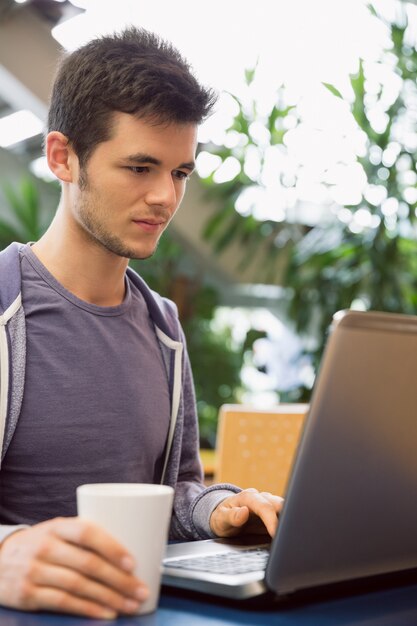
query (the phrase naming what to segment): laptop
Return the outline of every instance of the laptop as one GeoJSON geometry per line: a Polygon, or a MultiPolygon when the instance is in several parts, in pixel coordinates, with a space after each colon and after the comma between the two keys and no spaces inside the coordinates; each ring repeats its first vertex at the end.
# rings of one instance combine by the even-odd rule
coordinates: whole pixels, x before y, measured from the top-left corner
{"type": "Polygon", "coordinates": [[[167,587],[178,587],[226,598],[245,599],[272,593],[275,598],[288,598],[304,591],[327,588],[338,583],[382,579],[388,574],[417,571],[417,317],[397,314],[350,311],[340,311],[334,316],[289,480],[277,532],[272,541],[241,537],[233,540],[219,539],[169,544],[163,564],[163,584],[167,587]]]}

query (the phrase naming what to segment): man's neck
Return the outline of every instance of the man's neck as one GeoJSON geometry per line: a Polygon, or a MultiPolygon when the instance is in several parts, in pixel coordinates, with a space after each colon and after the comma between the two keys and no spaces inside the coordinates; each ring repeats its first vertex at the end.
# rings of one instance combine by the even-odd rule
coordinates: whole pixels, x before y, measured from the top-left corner
{"type": "Polygon", "coordinates": [[[82,300],[100,306],[117,306],[123,301],[125,293],[125,272],[129,260],[113,254],[81,232],[75,225],[71,227],[64,223],[65,218],[58,212],[46,233],[32,246],[32,250],[53,276],[69,291],[82,300]]]}

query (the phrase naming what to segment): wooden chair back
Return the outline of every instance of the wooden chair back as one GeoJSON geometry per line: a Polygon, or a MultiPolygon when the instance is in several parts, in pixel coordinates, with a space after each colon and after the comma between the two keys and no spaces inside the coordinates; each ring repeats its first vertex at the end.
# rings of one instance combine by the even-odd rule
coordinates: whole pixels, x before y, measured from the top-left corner
{"type": "Polygon", "coordinates": [[[267,491],[280,495],[284,494],[294,456],[308,408],[308,404],[287,404],[283,403],[265,411],[244,405],[225,404],[220,408],[216,445],[215,482],[229,482],[244,488],[254,487],[260,491],[267,491]]]}

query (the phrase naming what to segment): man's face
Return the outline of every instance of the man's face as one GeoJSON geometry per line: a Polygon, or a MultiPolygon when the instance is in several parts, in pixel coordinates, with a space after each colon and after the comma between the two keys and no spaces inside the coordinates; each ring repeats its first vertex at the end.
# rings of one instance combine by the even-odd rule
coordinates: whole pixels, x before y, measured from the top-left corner
{"type": "Polygon", "coordinates": [[[80,171],[79,184],[71,187],[71,211],[77,227],[81,228],[92,242],[119,256],[128,258],[145,259],[154,253],[160,237],[177,210],[185,192],[186,180],[193,170],[197,139],[197,128],[195,124],[168,124],[154,125],[143,119],[138,119],[129,114],[115,113],[113,120],[113,130],[111,139],[97,145],[85,168],[80,171]]]}

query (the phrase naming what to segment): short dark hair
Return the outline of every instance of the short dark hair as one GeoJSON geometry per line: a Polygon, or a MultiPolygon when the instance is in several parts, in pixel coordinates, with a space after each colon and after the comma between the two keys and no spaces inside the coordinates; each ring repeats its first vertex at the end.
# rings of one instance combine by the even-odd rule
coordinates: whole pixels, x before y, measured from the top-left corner
{"type": "Polygon", "coordinates": [[[111,120],[113,112],[122,112],[148,119],[153,123],[201,123],[209,114],[216,100],[215,92],[199,84],[191,71],[190,66],[173,45],[151,32],[134,27],[129,27],[121,32],[97,38],[64,57],[59,67],[52,90],[48,120],[48,131],[59,131],[67,136],[79,159],[81,166],[85,165],[96,146],[111,137],[112,125],[111,120]]]}

